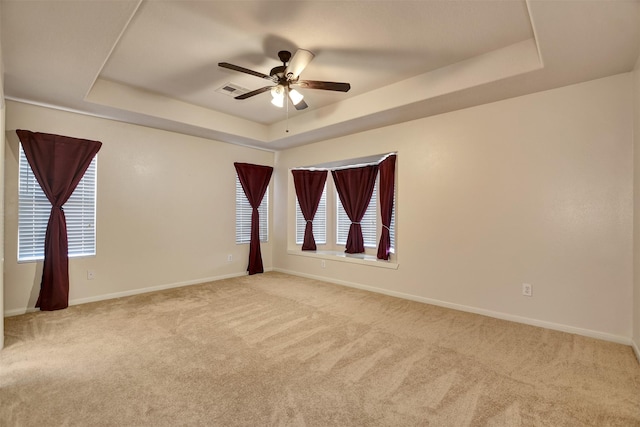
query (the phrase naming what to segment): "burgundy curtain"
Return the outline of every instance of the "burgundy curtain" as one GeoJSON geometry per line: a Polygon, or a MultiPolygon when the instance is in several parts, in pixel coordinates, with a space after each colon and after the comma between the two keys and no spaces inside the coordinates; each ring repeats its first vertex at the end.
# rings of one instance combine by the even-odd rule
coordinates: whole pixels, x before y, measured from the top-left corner
{"type": "Polygon", "coordinates": [[[251,229],[250,247],[249,262],[247,270],[250,275],[264,272],[261,254],[259,232],[259,214],[258,210],[267,188],[273,171],[273,167],[236,162],[234,165],[245,194],[252,208],[251,229]]]}
{"type": "Polygon", "coordinates": [[[337,170],[333,170],[332,174],[340,200],[351,222],[345,252],[348,253],[362,253],[365,251],[363,237],[360,222],[365,213],[370,201],[373,191],[378,170],[378,165],[371,165],[362,167],[337,170]]]}
{"type": "Polygon", "coordinates": [[[380,174],[379,183],[379,192],[380,206],[382,225],[382,229],[380,241],[378,246],[377,259],[389,260],[389,257],[391,244],[390,239],[390,228],[393,210],[394,194],[395,171],[396,155],[390,155],[379,164],[379,170],[380,174]]]}
{"type": "Polygon", "coordinates": [[[68,265],[68,241],[65,215],[62,207],[73,192],[101,146],[101,142],[42,133],[36,133],[25,130],[16,130],[22,144],[25,155],[42,190],[52,205],[45,236],[43,273],[40,292],[36,306],[45,311],[63,309],[68,306],[69,280],[68,265]]]}
{"type": "Polygon", "coordinates": [[[313,220],[317,211],[325,184],[327,175],[327,171],[298,170],[292,170],[296,194],[301,211],[306,222],[302,250],[311,250],[315,251],[317,248],[313,232],[313,220]]]}

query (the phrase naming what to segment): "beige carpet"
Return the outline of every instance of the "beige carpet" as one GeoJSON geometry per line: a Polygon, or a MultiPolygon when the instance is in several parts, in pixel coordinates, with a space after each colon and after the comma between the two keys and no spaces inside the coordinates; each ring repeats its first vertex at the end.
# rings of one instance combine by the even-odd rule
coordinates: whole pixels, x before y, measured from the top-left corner
{"type": "Polygon", "coordinates": [[[5,319],[6,347],[0,354],[0,426],[132,426],[136,425],[289,426],[640,426],[640,367],[629,347],[559,332],[527,326],[276,273],[269,273],[73,307],[58,312],[39,312],[5,319]]]}

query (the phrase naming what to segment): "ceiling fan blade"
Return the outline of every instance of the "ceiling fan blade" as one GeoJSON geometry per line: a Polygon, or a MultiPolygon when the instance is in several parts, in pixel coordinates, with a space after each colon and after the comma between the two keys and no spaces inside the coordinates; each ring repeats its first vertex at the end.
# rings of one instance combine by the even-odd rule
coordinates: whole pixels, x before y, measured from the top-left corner
{"type": "Polygon", "coordinates": [[[248,98],[265,92],[271,90],[272,86],[266,86],[246,93],[235,97],[235,99],[243,100],[248,98]]]}
{"type": "Polygon", "coordinates": [[[349,83],[335,82],[320,81],[306,80],[301,80],[293,84],[300,86],[302,88],[326,90],[345,92],[349,91],[351,87],[349,83]]]}
{"type": "Polygon", "coordinates": [[[312,52],[302,49],[298,49],[294,55],[291,59],[285,71],[285,75],[288,81],[296,80],[304,69],[315,56],[312,52]]]}
{"type": "Polygon", "coordinates": [[[294,105],[297,111],[298,110],[302,110],[307,108],[308,106],[304,100],[302,100],[296,105],[294,105]]]}
{"type": "Polygon", "coordinates": [[[265,79],[273,81],[278,81],[271,76],[255,71],[249,69],[225,62],[220,62],[222,63],[218,63],[219,66],[225,68],[236,71],[248,74],[265,79]]]}

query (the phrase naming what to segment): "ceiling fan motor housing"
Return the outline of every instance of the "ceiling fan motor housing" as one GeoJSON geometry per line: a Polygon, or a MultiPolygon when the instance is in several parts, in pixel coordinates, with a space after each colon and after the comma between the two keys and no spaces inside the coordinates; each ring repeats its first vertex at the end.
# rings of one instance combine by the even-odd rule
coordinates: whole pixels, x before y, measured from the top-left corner
{"type": "Polygon", "coordinates": [[[284,64],[288,63],[292,55],[291,52],[283,50],[278,52],[278,56],[281,61],[284,64]]]}
{"type": "Polygon", "coordinates": [[[271,69],[270,74],[270,76],[274,76],[279,78],[280,79],[284,77],[285,69],[286,71],[286,66],[284,65],[280,66],[278,66],[271,69]]]}

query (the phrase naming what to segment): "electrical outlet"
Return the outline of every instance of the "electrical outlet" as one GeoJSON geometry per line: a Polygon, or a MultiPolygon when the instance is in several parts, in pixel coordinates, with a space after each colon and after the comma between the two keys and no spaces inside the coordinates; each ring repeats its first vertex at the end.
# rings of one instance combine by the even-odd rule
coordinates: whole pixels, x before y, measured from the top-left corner
{"type": "Polygon", "coordinates": [[[522,286],[522,295],[525,296],[531,297],[532,295],[532,285],[527,283],[523,283],[522,286]]]}
{"type": "Polygon", "coordinates": [[[325,260],[321,260],[321,268],[325,268],[326,267],[326,263],[325,260]]]}
{"type": "Polygon", "coordinates": [[[228,262],[232,262],[233,260],[233,256],[232,254],[228,254],[227,260],[228,262]]]}
{"type": "Polygon", "coordinates": [[[95,279],[95,271],[93,270],[87,270],[87,280],[91,280],[95,279]]]}

